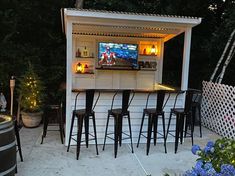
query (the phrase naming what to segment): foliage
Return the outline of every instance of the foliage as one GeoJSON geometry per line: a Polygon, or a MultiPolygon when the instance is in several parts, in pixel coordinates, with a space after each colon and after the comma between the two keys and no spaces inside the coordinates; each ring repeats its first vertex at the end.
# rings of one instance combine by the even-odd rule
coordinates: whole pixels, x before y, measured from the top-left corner
{"type": "Polygon", "coordinates": [[[199,157],[195,166],[192,170],[187,171],[184,175],[187,176],[231,176],[235,175],[235,140],[230,139],[226,138],[221,138],[223,139],[217,139],[215,143],[211,141],[208,142],[204,149],[201,149],[198,145],[194,145],[192,148],[192,152],[194,155],[198,155],[199,157]]]}
{"type": "MultiPolygon", "coordinates": [[[[65,36],[62,32],[61,27],[61,18],[60,9],[68,6],[73,7],[75,0],[63,0],[59,1],[49,0],[37,0],[33,1],[29,0],[20,1],[16,0],[0,0],[0,7],[0,81],[3,85],[4,92],[9,93],[9,79],[11,75],[18,77],[24,73],[28,60],[33,64],[36,71],[44,81],[47,94],[51,97],[56,97],[56,93],[61,82],[65,82],[66,57],[65,36]]],[[[196,1],[174,0],[128,0],[124,1],[116,0],[84,0],[84,8],[107,10],[124,11],[144,13],[164,14],[169,15],[198,16],[202,17],[202,23],[193,29],[191,48],[191,57],[189,79],[189,87],[199,88],[202,80],[208,80],[221,54],[231,30],[235,28],[235,0],[200,0],[196,1]]],[[[165,43],[163,81],[166,83],[179,86],[181,78],[181,68],[183,48],[183,35],[165,43]]],[[[224,79],[227,84],[235,85],[234,73],[235,59],[233,59],[227,69],[225,75],[224,79]]]]}
{"type": "Polygon", "coordinates": [[[19,93],[21,96],[21,106],[23,111],[28,112],[39,112],[41,109],[43,104],[44,92],[43,94],[44,88],[43,84],[39,77],[35,72],[33,66],[30,64],[29,63],[28,69],[20,80],[19,89],[18,88],[19,93]]]}

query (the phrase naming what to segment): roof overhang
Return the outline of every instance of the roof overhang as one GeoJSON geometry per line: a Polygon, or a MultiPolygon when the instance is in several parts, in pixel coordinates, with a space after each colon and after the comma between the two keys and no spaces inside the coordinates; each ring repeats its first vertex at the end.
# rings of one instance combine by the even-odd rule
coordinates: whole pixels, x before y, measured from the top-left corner
{"type": "Polygon", "coordinates": [[[201,18],[190,17],[174,16],[165,15],[149,14],[145,14],[122,12],[102,11],[98,10],[78,9],[62,9],[61,12],[63,29],[66,34],[66,25],[69,20],[73,24],[72,31],[73,34],[88,35],[111,36],[137,37],[152,38],[163,38],[164,42],[184,32],[186,29],[191,28],[201,23],[201,18]]]}

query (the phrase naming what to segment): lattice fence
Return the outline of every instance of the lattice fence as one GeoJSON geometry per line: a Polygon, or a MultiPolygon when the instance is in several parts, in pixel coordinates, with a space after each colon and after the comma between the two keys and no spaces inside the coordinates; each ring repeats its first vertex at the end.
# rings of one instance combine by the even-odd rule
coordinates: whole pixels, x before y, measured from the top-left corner
{"type": "Polygon", "coordinates": [[[230,138],[235,139],[235,87],[230,86],[226,85],[203,81],[203,88],[202,109],[202,121],[204,125],[205,126],[215,132],[222,136],[230,138]]]}

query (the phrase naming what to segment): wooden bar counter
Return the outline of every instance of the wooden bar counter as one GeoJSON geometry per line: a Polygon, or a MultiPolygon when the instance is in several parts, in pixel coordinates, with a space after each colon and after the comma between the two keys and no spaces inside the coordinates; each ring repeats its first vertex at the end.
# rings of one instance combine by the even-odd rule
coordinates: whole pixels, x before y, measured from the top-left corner
{"type": "MultiPolygon", "coordinates": [[[[130,105],[129,110],[130,112],[133,137],[133,143],[136,143],[139,131],[143,109],[145,108],[148,95],[150,94],[148,102],[148,107],[156,107],[156,94],[158,90],[166,90],[167,93],[165,97],[165,106],[164,110],[165,112],[166,120],[165,124],[168,125],[168,120],[170,108],[172,108],[174,103],[175,97],[180,90],[176,88],[174,88],[160,84],[159,84],[153,89],[131,89],[135,95],[130,105]]],[[[112,101],[113,95],[117,92],[124,90],[125,89],[94,89],[100,92],[100,97],[98,102],[95,108],[96,117],[97,135],[99,144],[103,143],[104,136],[104,132],[108,109],[110,108],[112,101]]],[[[74,107],[75,96],[79,93],[77,104],[77,108],[85,108],[85,93],[84,93],[86,89],[72,89],[72,96],[73,104],[71,108],[73,111],[74,107]]],[[[120,107],[121,103],[121,94],[117,93],[119,94],[115,97],[114,105],[114,109],[116,107],[120,107]]],[[[127,124],[125,120],[123,122],[123,130],[128,132],[127,124]]],[[[179,99],[177,106],[181,106],[183,100],[179,99]]],[[[159,130],[162,131],[162,124],[159,124],[159,130]]],[[[147,127],[146,124],[147,120],[143,127],[144,131],[147,127]]],[[[108,139],[107,143],[112,143],[114,142],[108,139]]],[[[173,141],[173,137],[172,139],[169,137],[168,141],[173,141]]],[[[174,125],[174,118],[171,124],[174,125]]],[[[146,142],[143,138],[143,140],[139,142],[146,142]]],[[[67,117],[68,120],[72,117],[67,117]]],[[[112,125],[110,128],[113,129],[112,125]]],[[[95,97],[96,99],[96,94],[95,97]]]]}

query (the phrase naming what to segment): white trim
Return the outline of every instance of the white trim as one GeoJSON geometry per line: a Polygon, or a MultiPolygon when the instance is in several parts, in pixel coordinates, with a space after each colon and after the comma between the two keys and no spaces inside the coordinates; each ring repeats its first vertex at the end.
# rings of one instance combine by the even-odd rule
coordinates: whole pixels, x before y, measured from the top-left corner
{"type": "Polygon", "coordinates": [[[68,21],[66,25],[67,31],[67,57],[67,62],[66,71],[67,69],[66,78],[66,121],[66,131],[65,144],[69,143],[68,142],[69,130],[67,129],[70,129],[70,123],[71,117],[70,119],[71,113],[71,103],[72,79],[72,56],[73,58],[72,49],[73,46],[72,41],[73,41],[72,36],[72,22],[70,22],[68,21]]]}
{"type": "Polygon", "coordinates": [[[104,18],[109,19],[115,19],[130,20],[134,20],[147,21],[151,22],[152,21],[156,22],[171,23],[192,24],[191,25],[193,26],[201,23],[201,18],[195,18],[177,17],[159,16],[147,14],[146,15],[140,14],[132,14],[116,13],[106,12],[90,11],[74,10],[68,9],[64,9],[66,10],[65,13],[67,16],[82,17],[104,18]]]}
{"type": "Polygon", "coordinates": [[[183,58],[182,69],[181,86],[181,90],[186,90],[188,87],[188,78],[189,72],[190,56],[191,39],[191,34],[192,30],[191,28],[187,28],[185,31],[184,40],[184,45],[183,58]]]}

